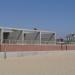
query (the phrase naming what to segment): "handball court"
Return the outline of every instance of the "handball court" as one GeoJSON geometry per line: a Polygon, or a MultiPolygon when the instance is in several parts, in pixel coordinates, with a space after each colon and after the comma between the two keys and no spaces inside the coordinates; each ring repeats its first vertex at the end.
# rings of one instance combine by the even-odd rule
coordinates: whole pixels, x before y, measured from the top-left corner
{"type": "Polygon", "coordinates": [[[31,56],[17,57],[7,57],[6,59],[2,58],[0,58],[0,75],[75,75],[75,51],[73,50],[69,51],[71,50],[66,50],[68,51],[51,51],[47,53],[49,54],[45,55],[37,55],[31,56]]]}

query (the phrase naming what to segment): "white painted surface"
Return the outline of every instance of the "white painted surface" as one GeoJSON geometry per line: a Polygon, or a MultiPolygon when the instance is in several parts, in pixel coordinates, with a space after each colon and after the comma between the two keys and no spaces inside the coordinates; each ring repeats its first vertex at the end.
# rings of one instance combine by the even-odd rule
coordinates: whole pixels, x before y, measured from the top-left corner
{"type": "MultiPolygon", "coordinates": [[[[13,52],[6,52],[6,57],[18,57],[31,56],[46,56],[47,55],[54,56],[52,55],[57,56],[63,55],[61,56],[66,55],[64,56],[68,55],[67,56],[71,54],[72,52],[72,56],[74,54],[75,56],[75,51],[73,50],[66,50],[68,51],[65,50],[63,51],[25,51],[13,52]]],[[[5,56],[5,52],[0,52],[0,57],[4,57],[5,56]]]]}

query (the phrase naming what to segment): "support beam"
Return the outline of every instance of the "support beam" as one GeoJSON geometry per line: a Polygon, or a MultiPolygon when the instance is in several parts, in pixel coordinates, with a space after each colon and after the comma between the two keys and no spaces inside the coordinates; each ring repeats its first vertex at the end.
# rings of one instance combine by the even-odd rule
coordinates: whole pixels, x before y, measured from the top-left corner
{"type": "Polygon", "coordinates": [[[1,45],[3,42],[3,29],[1,29],[1,45]]]}
{"type": "Polygon", "coordinates": [[[48,40],[48,44],[49,42],[55,34],[53,33],[52,33],[48,40]]]}

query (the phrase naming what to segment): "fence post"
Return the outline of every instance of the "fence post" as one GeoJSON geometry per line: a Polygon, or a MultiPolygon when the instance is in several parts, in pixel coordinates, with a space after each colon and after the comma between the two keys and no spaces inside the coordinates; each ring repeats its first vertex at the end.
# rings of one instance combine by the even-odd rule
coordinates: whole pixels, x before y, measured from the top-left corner
{"type": "Polygon", "coordinates": [[[66,52],[67,50],[67,43],[66,45],[66,52]]]}
{"type": "Polygon", "coordinates": [[[63,46],[61,42],[61,51],[63,48],[63,46]]]}
{"type": "Polygon", "coordinates": [[[8,58],[7,57],[6,52],[6,45],[4,43],[4,59],[8,58]]]}

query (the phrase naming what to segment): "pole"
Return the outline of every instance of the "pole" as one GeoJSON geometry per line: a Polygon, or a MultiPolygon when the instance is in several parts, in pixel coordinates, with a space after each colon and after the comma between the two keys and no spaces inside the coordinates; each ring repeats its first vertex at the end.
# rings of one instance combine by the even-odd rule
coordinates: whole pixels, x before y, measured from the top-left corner
{"type": "Polygon", "coordinates": [[[6,59],[7,58],[6,53],[6,45],[4,43],[4,59],[6,59]]]}

